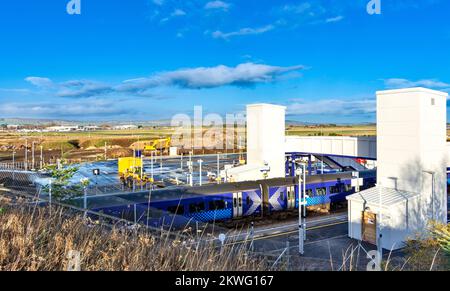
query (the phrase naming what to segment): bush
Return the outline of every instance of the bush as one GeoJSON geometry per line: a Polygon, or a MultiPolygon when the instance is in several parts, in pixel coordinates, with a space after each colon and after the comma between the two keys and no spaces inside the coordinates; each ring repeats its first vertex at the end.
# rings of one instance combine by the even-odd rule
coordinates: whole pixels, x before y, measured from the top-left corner
{"type": "Polygon", "coordinates": [[[430,228],[429,235],[425,237],[419,237],[407,241],[405,250],[407,261],[405,266],[407,270],[417,271],[440,270],[449,270],[449,253],[448,249],[450,238],[449,233],[450,228],[448,225],[444,225],[437,223],[431,223],[430,228]]]}
{"type": "Polygon", "coordinates": [[[0,216],[0,270],[25,270],[29,271],[40,270],[66,270],[69,262],[67,256],[70,250],[80,251],[81,257],[81,269],[87,271],[99,270],[116,271],[126,270],[147,271],[185,271],[192,270],[209,271],[242,270],[255,271],[264,270],[263,264],[246,256],[242,249],[234,247],[227,247],[221,252],[212,245],[197,247],[182,237],[170,239],[143,231],[129,230],[115,227],[111,228],[98,224],[88,226],[81,216],[68,217],[66,212],[62,209],[52,209],[41,207],[24,206],[19,208],[7,208],[0,216]]]}

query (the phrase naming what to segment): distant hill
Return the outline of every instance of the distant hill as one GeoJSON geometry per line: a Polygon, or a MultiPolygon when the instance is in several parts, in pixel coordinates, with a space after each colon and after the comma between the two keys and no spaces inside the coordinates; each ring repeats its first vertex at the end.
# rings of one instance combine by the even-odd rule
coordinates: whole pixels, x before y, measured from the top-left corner
{"type": "Polygon", "coordinates": [[[36,125],[34,126],[48,125],[50,124],[67,126],[72,125],[101,125],[108,124],[114,126],[116,125],[131,124],[146,126],[170,126],[172,120],[166,120],[144,121],[85,121],[67,120],[45,119],[21,118],[0,118],[0,124],[17,125],[36,125]]]}

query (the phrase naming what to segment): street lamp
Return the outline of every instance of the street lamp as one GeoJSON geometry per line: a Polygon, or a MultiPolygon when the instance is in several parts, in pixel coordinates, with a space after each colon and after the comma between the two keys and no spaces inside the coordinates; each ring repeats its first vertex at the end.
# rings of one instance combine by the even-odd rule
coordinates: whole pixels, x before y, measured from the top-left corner
{"type": "Polygon", "coordinates": [[[141,154],[141,163],[140,176],[141,190],[143,190],[143,182],[144,166],[144,156],[145,155],[141,154]]]}
{"type": "Polygon", "coordinates": [[[35,170],[35,141],[32,141],[32,169],[30,170],[35,170]]]}
{"type": "Polygon", "coordinates": [[[152,150],[151,152],[151,180],[153,184],[154,180],[154,169],[153,162],[154,154],[152,150]]]}
{"type": "Polygon", "coordinates": [[[16,151],[15,153],[15,148],[13,148],[12,158],[13,164],[13,182],[15,179],[15,157],[16,151]]]}
{"type": "Polygon", "coordinates": [[[26,140],[25,147],[25,161],[24,166],[26,172],[28,169],[28,141],[29,140],[25,139],[26,140]]]}
{"type": "Polygon", "coordinates": [[[217,153],[217,179],[216,179],[219,184],[220,170],[220,153],[217,153]]]}
{"type": "Polygon", "coordinates": [[[306,201],[305,197],[306,187],[306,165],[304,164],[301,166],[304,168],[299,168],[296,170],[298,177],[298,199],[299,203],[298,204],[299,214],[298,218],[299,234],[299,252],[302,256],[304,253],[304,243],[306,239],[306,219],[303,218],[306,213],[306,201]]]}
{"type": "Polygon", "coordinates": [[[199,165],[199,185],[202,186],[202,166],[203,160],[199,159],[198,161],[199,165]]]}
{"type": "Polygon", "coordinates": [[[43,147],[41,144],[40,149],[40,168],[42,171],[43,165],[43,147]]]}

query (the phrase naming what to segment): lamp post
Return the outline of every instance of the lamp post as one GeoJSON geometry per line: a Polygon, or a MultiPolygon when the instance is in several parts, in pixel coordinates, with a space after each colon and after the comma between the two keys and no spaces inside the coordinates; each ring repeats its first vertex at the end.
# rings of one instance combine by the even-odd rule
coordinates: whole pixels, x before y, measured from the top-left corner
{"type": "Polygon", "coordinates": [[[180,168],[182,172],[183,170],[183,153],[181,153],[180,160],[180,168]]]}
{"type": "Polygon", "coordinates": [[[82,178],[80,181],[80,183],[83,187],[83,200],[84,218],[88,217],[87,216],[87,188],[90,182],[88,178],[82,178]]]}
{"type": "Polygon", "coordinates": [[[24,166],[26,172],[28,169],[28,142],[26,138],[25,149],[25,161],[24,166]]]}
{"type": "Polygon", "coordinates": [[[203,160],[199,159],[198,161],[199,165],[199,185],[202,186],[202,166],[203,160]]]}
{"type": "Polygon", "coordinates": [[[40,168],[42,171],[43,165],[43,147],[41,144],[40,149],[40,168]]]}
{"type": "Polygon", "coordinates": [[[31,170],[35,170],[35,141],[32,141],[32,165],[31,170]]]}
{"type": "Polygon", "coordinates": [[[303,176],[303,189],[302,193],[303,193],[302,199],[303,213],[303,230],[304,234],[303,236],[303,240],[306,241],[306,164],[302,164],[303,176]]]}
{"type": "Polygon", "coordinates": [[[143,181],[144,165],[144,156],[145,155],[141,154],[141,165],[140,174],[141,192],[143,189],[143,181]]]}
{"type": "Polygon", "coordinates": [[[153,152],[152,150],[151,152],[151,179],[153,184],[154,180],[154,173],[153,160],[153,155],[154,157],[153,152]]]}
{"type": "Polygon", "coordinates": [[[305,191],[306,187],[305,171],[305,165],[303,165],[303,169],[299,168],[297,169],[298,181],[298,199],[299,203],[298,204],[299,214],[298,218],[299,234],[299,251],[300,255],[304,255],[304,244],[306,237],[306,225],[305,220],[302,213],[306,211],[305,191]]]}
{"type": "Polygon", "coordinates": [[[219,184],[220,170],[220,153],[218,153],[217,156],[217,179],[216,179],[219,184]]]}
{"type": "Polygon", "coordinates": [[[13,150],[12,156],[13,166],[13,182],[15,179],[15,155],[16,153],[14,148],[13,150]]]}

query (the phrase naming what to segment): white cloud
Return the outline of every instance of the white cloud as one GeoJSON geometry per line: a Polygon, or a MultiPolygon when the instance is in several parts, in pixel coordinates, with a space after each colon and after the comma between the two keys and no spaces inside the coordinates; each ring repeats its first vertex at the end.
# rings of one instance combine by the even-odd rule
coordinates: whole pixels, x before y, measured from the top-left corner
{"type": "Polygon", "coordinates": [[[297,101],[289,105],[287,110],[288,114],[295,115],[310,115],[314,114],[319,115],[323,114],[344,115],[367,114],[371,114],[376,112],[376,100],[369,99],[363,100],[347,100],[329,99],[324,100],[320,100],[316,101],[308,102],[297,101]]]}
{"type": "Polygon", "coordinates": [[[434,79],[424,79],[416,81],[412,81],[407,79],[397,78],[391,78],[389,79],[385,79],[384,82],[386,87],[392,89],[408,88],[413,87],[425,87],[435,89],[450,88],[450,84],[434,79]]]}
{"type": "Polygon", "coordinates": [[[95,99],[82,102],[62,103],[64,104],[56,103],[50,103],[46,102],[42,103],[11,103],[3,104],[0,108],[0,114],[8,116],[34,116],[57,117],[71,117],[94,116],[115,116],[123,114],[128,114],[132,110],[126,110],[119,106],[114,102],[108,100],[95,99]]]}
{"type": "Polygon", "coordinates": [[[173,17],[184,16],[186,15],[186,12],[184,10],[180,9],[176,9],[172,12],[171,16],[173,17]]]}
{"type": "Polygon", "coordinates": [[[327,23],[331,23],[338,22],[344,19],[344,16],[337,16],[335,17],[326,19],[325,22],[327,23]]]}
{"type": "Polygon", "coordinates": [[[312,5],[310,3],[306,2],[296,5],[285,5],[282,10],[286,12],[289,12],[299,14],[303,13],[307,11],[311,8],[312,5]]]}
{"type": "Polygon", "coordinates": [[[226,11],[230,8],[231,5],[228,3],[221,1],[211,1],[207,3],[206,4],[204,8],[208,10],[217,9],[223,10],[226,11]]]}
{"type": "Polygon", "coordinates": [[[185,69],[170,72],[160,73],[148,78],[143,78],[125,81],[122,85],[118,86],[117,90],[122,91],[138,91],[159,86],[177,86],[183,88],[196,89],[211,88],[215,88],[223,86],[251,86],[260,83],[267,83],[276,81],[282,75],[287,73],[301,70],[306,67],[300,66],[283,67],[249,63],[244,63],[234,67],[230,67],[222,65],[214,67],[204,67],[185,69]]]}
{"type": "Polygon", "coordinates": [[[55,91],[55,95],[59,97],[78,98],[89,97],[108,93],[114,90],[110,86],[102,83],[86,80],[73,80],[65,82],[59,83],[55,83],[48,78],[36,77],[27,77],[25,80],[31,83],[37,87],[41,89],[51,89],[55,91]]]}
{"type": "Polygon", "coordinates": [[[31,76],[24,79],[26,80],[26,81],[38,87],[43,88],[49,88],[53,86],[54,85],[52,81],[48,78],[36,77],[31,76]]]}
{"type": "Polygon", "coordinates": [[[80,80],[73,80],[61,84],[58,92],[57,93],[57,97],[78,98],[88,97],[95,96],[105,94],[112,92],[114,90],[110,86],[102,83],[90,81],[80,80]]]}
{"type": "Polygon", "coordinates": [[[206,67],[190,68],[158,73],[149,77],[126,80],[116,86],[112,86],[104,83],[87,80],[75,80],[59,83],[53,83],[50,79],[44,78],[32,79],[35,80],[46,80],[46,83],[53,84],[54,93],[56,97],[75,98],[87,98],[95,96],[101,96],[113,93],[120,94],[133,94],[136,96],[153,96],[147,91],[152,88],[168,86],[177,87],[188,89],[198,89],[215,88],[226,86],[250,87],[257,84],[275,82],[282,79],[283,76],[305,69],[302,65],[284,67],[278,66],[273,66],[248,62],[232,67],[221,65],[213,67],[206,67]]]}
{"type": "Polygon", "coordinates": [[[165,3],[165,0],[153,0],[152,2],[156,5],[161,6],[165,3]]]}
{"type": "Polygon", "coordinates": [[[24,94],[28,94],[32,93],[29,89],[15,88],[0,88],[0,92],[13,93],[24,94]]]}
{"type": "Polygon", "coordinates": [[[265,33],[270,31],[274,29],[276,27],[272,25],[268,25],[260,28],[243,28],[237,31],[225,33],[221,31],[216,31],[212,33],[213,38],[219,38],[223,39],[228,40],[233,37],[237,36],[256,35],[265,33]]]}

